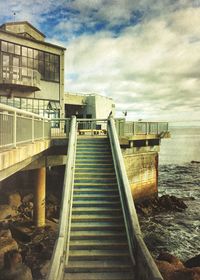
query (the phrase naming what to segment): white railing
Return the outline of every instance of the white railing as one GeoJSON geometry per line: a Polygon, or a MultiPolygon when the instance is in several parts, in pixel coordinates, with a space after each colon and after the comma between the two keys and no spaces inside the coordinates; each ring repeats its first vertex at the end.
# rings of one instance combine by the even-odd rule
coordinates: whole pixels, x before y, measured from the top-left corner
{"type": "Polygon", "coordinates": [[[136,273],[136,279],[147,280],[163,280],[163,279],[154,261],[143,240],[137,215],[128,179],[120,146],[114,120],[111,116],[108,122],[108,134],[110,142],[112,153],[115,170],[118,184],[118,186],[123,213],[127,235],[127,236],[132,262],[136,267],[135,271],[136,273]]]}
{"type": "Polygon", "coordinates": [[[1,66],[1,70],[0,83],[3,84],[9,84],[26,86],[35,87],[39,89],[40,81],[41,77],[40,73],[36,70],[29,68],[25,67],[13,66],[1,66]]]}
{"type": "Polygon", "coordinates": [[[118,135],[119,136],[123,137],[124,136],[143,135],[153,134],[156,135],[162,135],[163,132],[168,132],[168,122],[158,122],[138,121],[125,121],[125,119],[115,119],[115,123],[118,135]]]}
{"type": "Polygon", "coordinates": [[[69,141],[67,155],[67,162],[65,168],[65,174],[64,178],[62,199],[61,206],[59,225],[59,230],[51,260],[50,266],[48,274],[46,278],[48,280],[58,280],[63,279],[64,269],[69,256],[69,249],[70,231],[72,208],[73,195],[74,175],[75,158],[76,150],[76,144],[77,138],[76,127],[77,125],[75,116],[73,116],[71,120],[70,125],[69,141]]]}
{"type": "Polygon", "coordinates": [[[37,140],[41,140],[46,139],[51,137],[51,124],[49,119],[43,117],[36,114],[19,109],[3,104],[0,104],[0,149],[11,147],[9,148],[15,147],[20,144],[29,142],[33,142],[37,140]]]}

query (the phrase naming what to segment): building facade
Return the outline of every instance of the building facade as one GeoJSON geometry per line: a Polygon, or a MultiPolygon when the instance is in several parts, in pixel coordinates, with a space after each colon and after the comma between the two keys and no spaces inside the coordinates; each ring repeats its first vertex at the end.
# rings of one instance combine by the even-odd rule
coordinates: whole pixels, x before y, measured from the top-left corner
{"type": "Polygon", "coordinates": [[[76,115],[78,119],[79,118],[104,119],[108,117],[111,112],[114,117],[115,113],[115,104],[112,98],[110,98],[96,94],[79,94],[65,93],[64,97],[65,109],[65,117],[69,117],[72,115],[76,115]]]}
{"type": "Polygon", "coordinates": [[[58,117],[64,117],[64,56],[65,48],[45,42],[45,35],[43,34],[29,23],[27,22],[14,22],[12,23],[7,23],[0,26],[0,103],[2,103],[51,118],[58,117]]]}

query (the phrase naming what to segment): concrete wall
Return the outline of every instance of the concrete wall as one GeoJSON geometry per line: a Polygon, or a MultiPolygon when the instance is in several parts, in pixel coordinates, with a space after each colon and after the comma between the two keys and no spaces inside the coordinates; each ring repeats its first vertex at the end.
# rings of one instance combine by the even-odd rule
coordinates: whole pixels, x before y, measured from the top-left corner
{"type": "Polygon", "coordinates": [[[17,34],[23,33],[27,33],[32,37],[37,40],[44,41],[44,36],[34,28],[29,25],[29,24],[22,22],[21,23],[5,24],[4,28],[3,29],[7,31],[13,32],[17,34]]]}
{"type": "Polygon", "coordinates": [[[115,105],[113,100],[104,96],[97,95],[95,96],[96,110],[96,117],[97,119],[106,118],[108,117],[111,111],[112,111],[114,117],[115,113],[115,105]]]}
{"type": "Polygon", "coordinates": [[[132,194],[135,201],[140,201],[150,197],[155,196],[157,195],[158,187],[158,153],[156,152],[148,152],[150,153],[145,153],[131,154],[127,155],[123,154],[123,156],[127,173],[128,178],[130,183],[132,194]]]}

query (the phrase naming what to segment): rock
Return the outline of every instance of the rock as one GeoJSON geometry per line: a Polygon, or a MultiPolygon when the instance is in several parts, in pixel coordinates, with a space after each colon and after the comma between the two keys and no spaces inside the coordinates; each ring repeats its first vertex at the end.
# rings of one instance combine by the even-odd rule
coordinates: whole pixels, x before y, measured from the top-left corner
{"type": "Polygon", "coordinates": [[[200,161],[191,161],[192,164],[199,164],[200,162],[200,161]]]}
{"type": "Polygon", "coordinates": [[[180,260],[174,256],[168,253],[161,253],[156,261],[157,266],[162,275],[164,279],[165,280],[200,280],[200,267],[188,268],[186,268],[180,260]]]}
{"type": "Polygon", "coordinates": [[[18,249],[18,245],[17,243],[13,238],[9,237],[1,237],[0,240],[0,268],[2,268],[4,263],[4,254],[9,251],[14,249],[18,249]]]}
{"type": "Polygon", "coordinates": [[[198,267],[200,267],[200,254],[186,261],[184,264],[187,268],[198,267]]]}
{"type": "Polygon", "coordinates": [[[169,263],[174,265],[174,267],[175,265],[177,269],[180,268],[184,268],[184,265],[183,264],[178,258],[167,252],[162,252],[164,253],[160,253],[160,254],[157,259],[157,260],[166,261],[169,263]]]}
{"type": "Polygon", "coordinates": [[[50,263],[50,262],[48,259],[42,266],[41,270],[40,268],[40,274],[43,276],[41,277],[45,277],[47,274],[49,269],[50,263]]]}
{"type": "Polygon", "coordinates": [[[51,193],[49,193],[47,197],[47,201],[48,201],[54,205],[58,205],[58,200],[56,196],[51,193]]]}
{"type": "Polygon", "coordinates": [[[33,195],[34,194],[30,193],[26,195],[25,195],[22,200],[23,203],[32,202],[33,200],[33,195]]]}
{"type": "Polygon", "coordinates": [[[11,207],[15,207],[17,208],[21,205],[22,201],[21,203],[21,197],[19,193],[20,192],[8,190],[5,190],[2,194],[1,192],[0,199],[0,204],[7,204],[11,206],[11,207]]]}
{"type": "Polygon", "coordinates": [[[8,229],[3,229],[1,230],[0,231],[0,238],[12,238],[12,235],[10,230],[8,229]]]}
{"type": "Polygon", "coordinates": [[[0,205],[0,221],[2,221],[7,218],[10,217],[12,217],[16,215],[16,210],[14,210],[10,205],[4,204],[6,205],[0,205]]]}
{"type": "Polygon", "coordinates": [[[17,193],[12,193],[8,194],[8,203],[11,207],[15,207],[17,208],[21,205],[22,201],[21,203],[21,198],[20,194],[16,192],[17,193]]]}
{"type": "Polygon", "coordinates": [[[0,272],[0,280],[32,280],[32,274],[30,268],[26,266],[26,265],[22,263],[22,258],[20,254],[17,250],[11,250],[4,255],[4,266],[2,270],[0,272]]]}

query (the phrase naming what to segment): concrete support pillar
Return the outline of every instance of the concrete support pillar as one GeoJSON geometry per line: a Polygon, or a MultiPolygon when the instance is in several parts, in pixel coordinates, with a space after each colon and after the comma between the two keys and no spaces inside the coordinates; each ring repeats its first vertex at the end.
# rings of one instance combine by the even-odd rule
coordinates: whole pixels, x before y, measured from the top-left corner
{"type": "Polygon", "coordinates": [[[34,170],[35,180],[34,200],[34,223],[36,227],[41,227],[45,226],[45,204],[46,186],[46,169],[47,168],[44,167],[34,170]]]}

